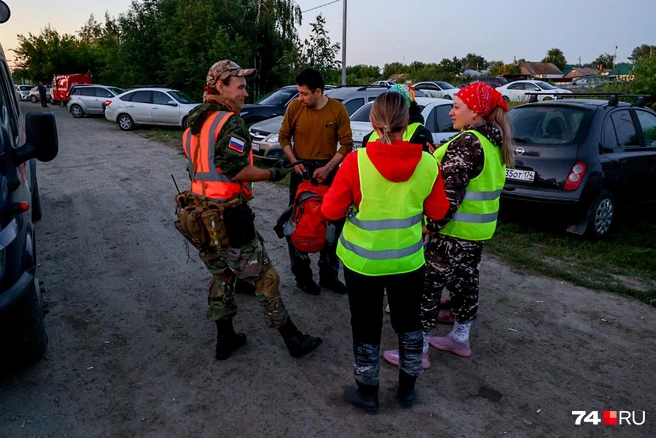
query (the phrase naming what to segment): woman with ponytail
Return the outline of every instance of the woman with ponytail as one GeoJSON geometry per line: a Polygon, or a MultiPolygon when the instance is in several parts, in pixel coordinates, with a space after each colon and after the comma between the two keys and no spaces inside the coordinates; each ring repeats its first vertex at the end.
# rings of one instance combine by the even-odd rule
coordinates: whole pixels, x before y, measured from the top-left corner
{"type": "Polygon", "coordinates": [[[388,92],[380,95],[373,104],[370,119],[379,139],[346,156],[322,205],[322,211],[328,220],[337,220],[346,216],[346,223],[339,239],[337,254],[344,264],[344,274],[350,306],[353,341],[355,387],[348,388],[345,394],[346,400],[359,408],[371,413],[377,412],[379,407],[378,395],[380,358],[380,342],[383,319],[383,294],[386,289],[390,306],[391,324],[398,336],[400,348],[400,367],[397,397],[402,407],[409,408],[415,400],[415,382],[422,371],[422,328],[420,318],[420,306],[424,280],[424,251],[422,239],[422,222],[424,215],[434,220],[441,219],[449,206],[436,160],[423,150],[422,146],[401,140],[409,119],[408,106],[404,98],[399,92],[388,92]]]}

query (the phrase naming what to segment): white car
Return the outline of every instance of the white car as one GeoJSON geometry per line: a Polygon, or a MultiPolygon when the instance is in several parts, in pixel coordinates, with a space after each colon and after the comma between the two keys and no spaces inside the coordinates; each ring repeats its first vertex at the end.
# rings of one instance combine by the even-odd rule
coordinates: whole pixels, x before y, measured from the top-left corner
{"type": "MultiPolygon", "coordinates": [[[[453,127],[451,118],[449,114],[453,106],[453,101],[446,99],[422,97],[417,97],[415,100],[422,110],[421,114],[424,118],[424,126],[431,131],[434,144],[438,145],[446,142],[458,133],[453,127]]],[[[362,107],[351,116],[351,126],[354,144],[352,148],[356,149],[362,147],[363,138],[373,130],[369,117],[371,111],[372,103],[368,103],[362,107]]]]}
{"type": "Polygon", "coordinates": [[[455,96],[459,89],[450,84],[446,82],[440,81],[423,81],[425,82],[420,82],[414,85],[415,90],[421,90],[428,97],[449,99],[453,100],[455,96]]]}
{"type": "Polygon", "coordinates": [[[30,91],[33,87],[33,85],[15,85],[16,94],[18,98],[22,101],[26,101],[29,100],[29,93],[30,91]]]}
{"type": "Polygon", "coordinates": [[[132,129],[137,125],[154,125],[177,126],[186,129],[188,113],[201,103],[194,101],[184,93],[173,89],[165,88],[137,88],[125,92],[104,102],[106,119],[117,123],[121,129],[127,131],[132,129]]]}
{"type": "Polygon", "coordinates": [[[503,97],[507,102],[512,101],[528,101],[531,96],[526,93],[539,93],[542,94],[536,97],[538,101],[554,99],[556,94],[571,94],[571,91],[555,87],[543,81],[537,80],[518,80],[496,88],[497,91],[501,93],[503,97]]]}
{"type": "Polygon", "coordinates": [[[378,86],[385,86],[390,87],[396,84],[396,82],[392,81],[382,80],[380,81],[376,81],[371,85],[378,86]]]}

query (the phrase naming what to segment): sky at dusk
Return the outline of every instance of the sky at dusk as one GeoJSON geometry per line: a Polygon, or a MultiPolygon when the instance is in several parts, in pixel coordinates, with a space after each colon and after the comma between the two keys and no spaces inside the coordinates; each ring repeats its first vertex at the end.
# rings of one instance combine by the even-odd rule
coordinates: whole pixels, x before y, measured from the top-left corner
{"type": "MultiPolygon", "coordinates": [[[[539,62],[550,48],[561,48],[569,64],[590,62],[603,53],[615,54],[617,45],[617,62],[625,62],[633,49],[642,44],[656,45],[656,0],[553,0],[546,2],[519,0],[471,0],[465,1],[443,0],[347,0],[347,65],[365,64],[381,66],[393,62],[410,63],[414,61],[439,63],[443,58],[463,57],[469,53],[481,55],[488,61],[501,60],[509,64],[515,58],[539,62]]],[[[17,46],[16,34],[37,34],[49,24],[60,33],[76,33],[93,13],[97,21],[102,22],[106,12],[115,17],[128,10],[132,0],[4,0],[12,10],[12,18],[0,27],[0,41],[9,59],[14,58],[8,50],[17,46]]],[[[326,20],[326,28],[333,43],[342,41],[343,0],[309,11],[332,0],[295,0],[304,12],[303,25],[298,29],[301,40],[306,38],[317,14],[322,13],[326,20]]]]}

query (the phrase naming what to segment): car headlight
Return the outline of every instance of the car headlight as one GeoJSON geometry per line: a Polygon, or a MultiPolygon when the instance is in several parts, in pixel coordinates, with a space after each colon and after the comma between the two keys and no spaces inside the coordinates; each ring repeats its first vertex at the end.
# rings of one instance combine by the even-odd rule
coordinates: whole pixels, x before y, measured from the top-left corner
{"type": "Polygon", "coordinates": [[[270,135],[265,139],[266,142],[275,143],[279,142],[279,135],[278,133],[274,133],[270,135]]]}

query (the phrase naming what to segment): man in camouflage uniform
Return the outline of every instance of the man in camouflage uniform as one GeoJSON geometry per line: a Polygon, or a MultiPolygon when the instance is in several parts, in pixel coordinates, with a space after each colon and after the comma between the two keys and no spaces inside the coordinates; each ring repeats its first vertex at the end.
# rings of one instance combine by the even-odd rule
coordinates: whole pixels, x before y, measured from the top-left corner
{"type": "MultiPolygon", "coordinates": [[[[255,231],[255,238],[237,248],[230,245],[205,244],[197,245],[200,257],[212,275],[212,280],[209,288],[207,318],[217,324],[216,358],[220,360],[228,359],[231,353],[246,343],[246,336],[242,333],[234,333],[233,320],[237,312],[234,294],[236,280],[240,279],[255,283],[255,293],[264,311],[264,320],[269,327],[278,329],[292,357],[301,357],[317,348],[323,340],[301,333],[291,320],[280,296],[279,287],[279,277],[268,256],[261,236],[255,231]]],[[[202,150],[200,136],[206,121],[221,112],[230,112],[212,146],[210,141],[209,147],[213,147],[214,164],[217,172],[229,178],[227,182],[219,183],[231,190],[243,188],[248,182],[281,180],[289,172],[279,163],[267,170],[252,166],[251,138],[246,125],[239,115],[247,95],[245,77],[255,73],[255,69],[243,69],[228,59],[216,63],[209,69],[204,90],[203,103],[189,113],[189,128],[183,136],[183,144],[195,144],[202,150]]],[[[204,209],[215,208],[220,212],[224,220],[226,216],[224,208],[227,204],[232,207],[247,203],[253,196],[242,196],[243,190],[229,199],[207,201],[204,188],[201,193],[194,189],[195,160],[200,160],[198,151],[184,149],[190,161],[189,169],[192,180],[192,196],[204,209]]],[[[210,236],[231,234],[221,219],[208,230],[210,236]]],[[[203,187],[212,183],[202,180],[203,187]]]]}

